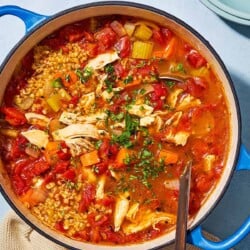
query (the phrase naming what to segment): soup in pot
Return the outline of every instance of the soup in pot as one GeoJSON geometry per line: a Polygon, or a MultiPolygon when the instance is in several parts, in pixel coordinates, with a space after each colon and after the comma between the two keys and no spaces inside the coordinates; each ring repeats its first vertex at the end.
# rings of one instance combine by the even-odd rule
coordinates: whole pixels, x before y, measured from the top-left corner
{"type": "Polygon", "coordinates": [[[179,186],[179,178],[188,162],[192,160],[192,175],[190,199],[189,216],[195,216],[204,201],[218,181],[225,165],[229,142],[229,112],[221,82],[214,73],[210,64],[197,48],[195,48],[168,28],[148,21],[124,16],[108,16],[92,18],[66,26],[44,39],[27,54],[20,63],[8,85],[1,108],[0,139],[1,158],[7,171],[15,194],[31,213],[49,227],[71,238],[81,241],[104,244],[126,244],[150,240],[174,228],[176,221],[179,186]],[[174,79],[164,80],[160,78],[162,70],[174,79]]]}

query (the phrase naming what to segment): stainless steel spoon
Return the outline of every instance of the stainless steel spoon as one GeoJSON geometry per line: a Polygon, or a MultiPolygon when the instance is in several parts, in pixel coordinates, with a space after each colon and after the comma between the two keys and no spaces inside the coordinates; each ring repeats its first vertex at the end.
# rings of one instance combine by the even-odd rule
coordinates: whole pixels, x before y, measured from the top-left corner
{"type": "Polygon", "coordinates": [[[178,204],[177,223],[176,227],[175,244],[175,250],[185,250],[186,248],[186,244],[187,224],[188,219],[189,199],[190,187],[191,173],[191,169],[192,163],[190,160],[186,165],[184,171],[181,176],[180,179],[180,184],[179,195],[178,204]]]}
{"type": "Polygon", "coordinates": [[[168,73],[161,73],[160,71],[158,78],[164,80],[168,80],[172,81],[183,82],[189,78],[191,77],[187,75],[176,75],[168,73]]]}

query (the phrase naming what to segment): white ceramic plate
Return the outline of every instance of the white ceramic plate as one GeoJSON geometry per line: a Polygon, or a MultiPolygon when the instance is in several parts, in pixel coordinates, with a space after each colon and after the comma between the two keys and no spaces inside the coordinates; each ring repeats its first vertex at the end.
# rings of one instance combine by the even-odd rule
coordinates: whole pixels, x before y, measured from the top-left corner
{"type": "Polygon", "coordinates": [[[246,25],[250,25],[250,0],[226,0],[228,1],[222,0],[200,0],[202,3],[217,14],[226,19],[240,24],[246,25]]]}

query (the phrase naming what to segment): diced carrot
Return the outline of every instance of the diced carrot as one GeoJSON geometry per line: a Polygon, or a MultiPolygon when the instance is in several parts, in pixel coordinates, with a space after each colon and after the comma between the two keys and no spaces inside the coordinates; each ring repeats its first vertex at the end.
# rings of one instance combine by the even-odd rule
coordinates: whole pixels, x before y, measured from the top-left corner
{"type": "Polygon", "coordinates": [[[122,87],[127,88],[139,85],[141,82],[141,80],[140,79],[136,79],[131,82],[127,84],[126,84],[122,81],[118,82],[118,87],[122,87]]]}
{"type": "Polygon", "coordinates": [[[46,148],[45,150],[48,151],[56,151],[60,150],[61,144],[61,142],[59,141],[51,141],[47,143],[46,148]]]}
{"type": "Polygon", "coordinates": [[[24,194],[20,197],[20,200],[24,203],[28,203],[28,205],[32,207],[45,200],[47,196],[47,193],[44,188],[40,187],[41,188],[30,189],[24,194]]]}
{"type": "Polygon", "coordinates": [[[91,166],[92,165],[96,164],[100,162],[100,158],[99,157],[98,152],[99,151],[95,150],[93,151],[92,151],[88,153],[86,153],[80,156],[80,160],[83,167],[91,166]]]}
{"type": "Polygon", "coordinates": [[[60,119],[54,118],[56,119],[52,119],[49,124],[49,130],[51,134],[52,132],[57,130],[61,128],[61,124],[59,120],[60,119]]]}
{"type": "Polygon", "coordinates": [[[73,71],[71,71],[66,74],[65,75],[62,80],[64,86],[67,87],[71,87],[69,86],[77,82],[78,79],[76,73],[73,71]]]}
{"type": "Polygon", "coordinates": [[[178,160],[178,154],[174,152],[167,150],[161,150],[159,154],[159,159],[163,159],[165,164],[173,164],[177,162],[178,160]]]}
{"type": "Polygon", "coordinates": [[[73,71],[69,71],[68,73],[64,74],[63,74],[59,72],[58,72],[54,75],[54,79],[56,79],[60,78],[62,82],[62,84],[66,87],[68,87],[73,84],[78,80],[78,78],[75,72],[73,71]]]}
{"type": "Polygon", "coordinates": [[[60,150],[61,144],[61,142],[57,141],[51,141],[47,143],[44,154],[46,159],[49,164],[55,164],[57,160],[58,160],[57,155],[56,153],[60,150]]]}
{"type": "Polygon", "coordinates": [[[177,39],[174,37],[173,37],[168,44],[165,49],[166,50],[162,50],[153,52],[153,57],[165,59],[168,59],[175,54],[175,52],[177,45],[177,39]]]}
{"type": "Polygon", "coordinates": [[[116,166],[121,167],[125,165],[125,161],[128,156],[129,158],[129,156],[131,153],[131,151],[125,148],[121,148],[118,152],[116,156],[115,162],[116,164],[116,166]]]}

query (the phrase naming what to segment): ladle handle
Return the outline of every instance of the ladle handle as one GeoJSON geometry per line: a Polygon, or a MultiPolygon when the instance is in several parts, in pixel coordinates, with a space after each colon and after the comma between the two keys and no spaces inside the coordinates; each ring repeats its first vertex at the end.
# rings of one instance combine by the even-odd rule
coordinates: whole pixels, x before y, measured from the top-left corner
{"type": "MultiPolygon", "coordinates": [[[[227,250],[233,247],[237,244],[250,233],[250,216],[248,216],[244,223],[238,228],[238,230],[226,239],[222,241],[218,242],[213,242],[209,240],[206,239],[202,234],[202,230],[201,226],[196,227],[196,228],[189,233],[188,238],[188,242],[192,244],[205,250],[227,250]]],[[[238,161],[236,168],[237,171],[244,170],[250,170],[250,155],[247,151],[244,145],[241,145],[239,158],[238,161]]]]}
{"type": "Polygon", "coordinates": [[[20,18],[25,24],[26,29],[26,33],[27,33],[40,23],[42,21],[48,18],[49,17],[44,15],[38,14],[33,12],[19,7],[14,5],[8,5],[0,7],[0,16],[9,15],[13,15],[20,18]]]}

